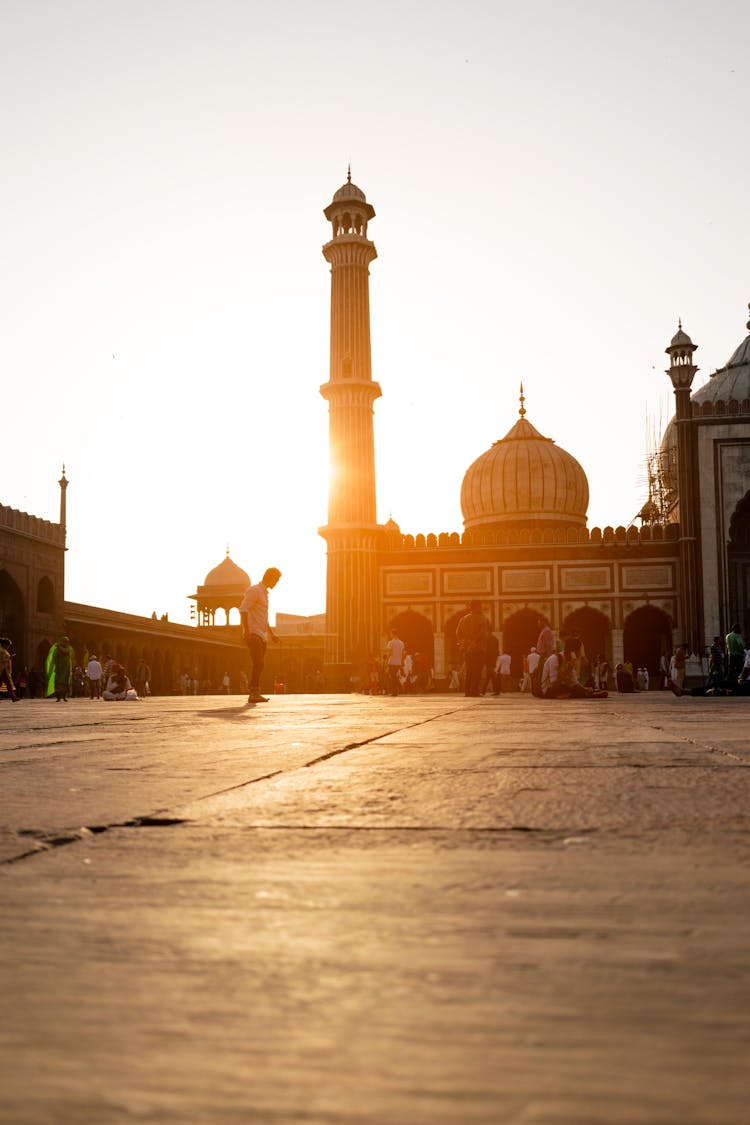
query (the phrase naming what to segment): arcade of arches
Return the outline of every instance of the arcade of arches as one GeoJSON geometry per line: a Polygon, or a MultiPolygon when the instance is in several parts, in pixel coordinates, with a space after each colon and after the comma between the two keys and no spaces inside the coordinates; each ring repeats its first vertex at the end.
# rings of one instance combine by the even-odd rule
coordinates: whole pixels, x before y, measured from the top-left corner
{"type": "MultiPolygon", "coordinates": [[[[668,615],[656,606],[645,604],[633,610],[625,620],[622,632],[622,658],[631,662],[634,668],[643,667],[648,669],[654,683],[658,680],[661,657],[671,652],[673,624],[668,615]]],[[[444,653],[446,671],[461,666],[463,659],[456,640],[457,625],[469,608],[464,607],[446,619],[442,637],[434,635],[431,621],[423,614],[410,610],[393,615],[388,628],[395,629],[406,644],[407,651],[426,655],[431,665],[435,666],[435,650],[441,648],[444,653]]],[[[601,655],[614,667],[613,633],[610,621],[601,611],[583,605],[569,613],[559,631],[561,637],[580,636],[586,654],[592,661],[601,655]]],[[[513,675],[519,679],[524,657],[537,642],[541,622],[548,625],[550,621],[536,610],[526,607],[511,614],[503,623],[502,629],[496,631],[501,641],[502,650],[511,656],[513,675]]]]}

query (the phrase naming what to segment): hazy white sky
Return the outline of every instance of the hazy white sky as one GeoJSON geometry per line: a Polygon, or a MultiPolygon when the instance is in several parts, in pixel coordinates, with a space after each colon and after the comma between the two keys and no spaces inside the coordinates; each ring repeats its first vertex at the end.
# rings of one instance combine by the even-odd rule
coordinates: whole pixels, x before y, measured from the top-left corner
{"type": "Polygon", "coordinates": [[[590,483],[589,526],[628,524],[643,502],[647,419],[665,424],[672,409],[665,350],[680,318],[698,346],[699,385],[744,339],[749,296],[748,167],[750,9],[744,0],[706,2],[560,0],[385,0],[364,10],[343,2],[224,0],[4,0],[0,5],[0,87],[3,109],[0,275],[0,361],[4,427],[0,503],[57,520],[61,464],[69,477],[66,597],[72,601],[188,621],[190,594],[227,551],[256,581],[268,564],[284,571],[273,608],[308,614],[325,609],[325,546],[316,531],[327,519],[327,407],[318,390],[328,376],[329,271],[319,249],[330,233],[321,210],[346,177],[346,165],[377,211],[369,230],[380,255],[371,268],[373,373],[384,391],[375,408],[379,516],[412,533],[462,530],[459,487],[467,467],[515,422],[522,379],[529,421],[580,460],[590,483]]]}

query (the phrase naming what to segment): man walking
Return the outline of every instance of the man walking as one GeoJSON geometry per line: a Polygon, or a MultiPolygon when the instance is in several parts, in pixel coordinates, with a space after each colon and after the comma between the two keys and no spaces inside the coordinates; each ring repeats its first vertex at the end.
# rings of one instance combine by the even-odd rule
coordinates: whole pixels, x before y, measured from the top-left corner
{"type": "Polygon", "coordinates": [[[460,619],[457,627],[456,638],[464,656],[466,673],[465,688],[465,697],[478,697],[480,693],[480,680],[486,657],[488,635],[491,631],[489,623],[482,611],[481,602],[477,600],[471,600],[469,607],[470,612],[460,619]]]}
{"type": "Polygon", "coordinates": [[[401,686],[400,678],[406,645],[394,628],[391,632],[391,637],[386,646],[387,660],[387,680],[388,694],[395,697],[399,694],[401,686]]]}
{"type": "Polygon", "coordinates": [[[90,700],[101,699],[103,670],[101,664],[97,658],[96,654],[92,654],[88,662],[86,669],[86,674],[89,685],[90,700]]]}
{"type": "Polygon", "coordinates": [[[281,572],[275,566],[266,570],[260,582],[247,588],[240,608],[243,638],[249,649],[251,662],[248,703],[253,704],[268,701],[267,697],[261,695],[259,687],[267,646],[268,634],[277,643],[279,639],[268,623],[268,590],[275,587],[281,576],[281,572]]]}

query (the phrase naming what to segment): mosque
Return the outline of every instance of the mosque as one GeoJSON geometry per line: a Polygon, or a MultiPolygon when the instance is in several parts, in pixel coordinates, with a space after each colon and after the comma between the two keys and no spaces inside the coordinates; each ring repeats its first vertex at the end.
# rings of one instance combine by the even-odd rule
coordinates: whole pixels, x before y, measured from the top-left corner
{"type": "MultiPolygon", "coordinates": [[[[743,339],[726,364],[692,394],[697,347],[680,325],[666,349],[676,411],[650,464],[649,495],[640,513],[641,526],[587,528],[588,482],[579,460],[533,426],[521,387],[517,418],[508,420],[508,431],[469,465],[460,486],[463,533],[405,534],[394,520],[376,523],[374,403],[382,392],[371,371],[369,268],[378,255],[367,229],[376,212],[349,175],[324,211],[332,232],[322,251],[331,271],[330,371],[320,395],[328,402],[331,464],[327,524],[318,530],[327,543],[326,614],[311,619],[277,614],[275,626],[290,635],[282,667],[278,655],[267,664],[268,677],[284,679],[290,691],[302,690],[321,673],[328,690],[351,690],[370,655],[380,656],[392,628],[428,660],[439,687],[459,660],[455,628],[469,601],[478,598],[515,670],[538,635],[540,619],[560,634],[577,631],[591,656],[605,655],[612,666],[625,658],[656,673],[661,655],[684,643],[691,655],[688,671],[700,676],[708,644],[738,621],[750,642],[750,334],[743,339]]],[[[51,642],[65,629],[79,651],[109,651],[131,668],[143,657],[152,665],[157,690],[170,692],[180,668],[197,668],[200,681],[215,685],[226,668],[239,683],[246,659],[237,624],[237,608],[250,577],[226,555],[189,597],[195,602],[195,625],[187,626],[64,601],[67,478],[63,469],[59,524],[0,505],[0,634],[13,636],[21,665],[41,664],[51,642]]]]}
{"type": "Polygon", "coordinates": [[[371,371],[369,267],[378,255],[367,229],[376,212],[349,175],[324,211],[332,233],[322,252],[331,269],[330,372],[320,392],[329,405],[329,441],[332,466],[327,524],[319,530],[327,544],[325,669],[329,682],[343,686],[370,654],[380,654],[394,627],[412,651],[424,654],[440,682],[459,661],[455,628],[470,599],[479,599],[515,669],[538,635],[540,618],[559,633],[578,632],[591,656],[605,654],[611,665],[626,658],[657,672],[661,655],[684,643],[692,657],[688,670],[700,675],[707,646],[737,620],[750,638],[750,335],[738,346],[725,366],[691,396],[696,346],[680,325],[666,350],[676,407],[649,473],[649,496],[640,514],[641,526],[587,528],[588,482],[579,460],[536,429],[528,415],[521,387],[518,415],[506,433],[468,467],[460,487],[464,533],[407,534],[393,521],[377,524],[373,405],[382,392],[371,371]]]}

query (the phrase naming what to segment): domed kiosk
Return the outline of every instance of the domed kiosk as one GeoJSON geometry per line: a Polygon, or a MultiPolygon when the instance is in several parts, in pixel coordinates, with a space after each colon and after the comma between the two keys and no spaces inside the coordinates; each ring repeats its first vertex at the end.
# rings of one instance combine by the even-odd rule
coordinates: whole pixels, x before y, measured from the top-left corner
{"type": "Polygon", "coordinates": [[[203,585],[198,586],[195,594],[188,597],[197,603],[198,625],[215,626],[216,610],[223,610],[226,618],[224,625],[230,625],[230,611],[234,608],[239,610],[245,591],[252,581],[247,573],[230,559],[228,549],[226,557],[207,574],[203,585]]]}
{"type": "Polygon", "coordinates": [[[464,477],[461,490],[461,504],[466,532],[471,540],[473,532],[504,527],[582,527],[586,525],[589,496],[588,482],[583,469],[575,458],[539,432],[525,417],[523,387],[521,387],[519,418],[506,435],[497,441],[469,467],[464,477]]]}

